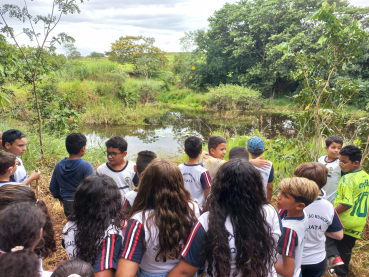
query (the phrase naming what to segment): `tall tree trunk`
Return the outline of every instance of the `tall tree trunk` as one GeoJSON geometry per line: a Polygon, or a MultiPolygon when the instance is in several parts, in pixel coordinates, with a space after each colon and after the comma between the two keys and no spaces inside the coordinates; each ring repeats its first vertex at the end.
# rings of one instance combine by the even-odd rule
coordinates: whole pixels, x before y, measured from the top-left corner
{"type": "Polygon", "coordinates": [[[42,130],[42,120],[40,112],[38,97],[36,86],[36,83],[34,79],[33,80],[33,87],[36,103],[36,107],[38,116],[39,132],[40,146],[42,157],[43,159],[44,157],[43,145],[42,130]]]}

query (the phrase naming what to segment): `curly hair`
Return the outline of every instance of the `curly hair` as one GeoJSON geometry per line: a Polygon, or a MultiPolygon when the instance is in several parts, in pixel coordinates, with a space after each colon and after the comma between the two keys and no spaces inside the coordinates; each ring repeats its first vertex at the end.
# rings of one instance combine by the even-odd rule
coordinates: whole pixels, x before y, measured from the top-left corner
{"type": "Polygon", "coordinates": [[[276,260],[275,255],[276,242],[274,241],[271,228],[266,220],[266,216],[263,207],[267,202],[260,174],[250,163],[240,159],[234,159],[222,165],[217,172],[212,188],[212,193],[209,200],[209,227],[204,239],[204,252],[202,253],[208,261],[208,276],[230,276],[231,270],[231,252],[228,239],[230,235],[225,226],[226,219],[229,217],[233,227],[235,240],[235,244],[237,252],[236,257],[236,271],[234,275],[241,274],[241,276],[260,277],[269,275],[276,260]]]}
{"type": "Polygon", "coordinates": [[[109,226],[113,226],[114,231],[118,233],[121,228],[121,224],[124,220],[122,199],[121,194],[114,180],[108,176],[103,174],[101,175],[91,175],[84,179],[78,187],[75,193],[72,213],[68,218],[68,220],[76,223],[76,228],[78,231],[75,235],[76,257],[91,264],[94,264],[100,246],[104,238],[105,233],[109,226]]]}
{"type": "Polygon", "coordinates": [[[143,218],[143,223],[150,231],[150,226],[155,225],[159,229],[158,238],[160,248],[154,260],[158,261],[166,262],[167,258],[171,259],[175,259],[179,257],[182,248],[181,244],[185,242],[190,233],[192,227],[196,220],[195,212],[190,207],[189,203],[191,200],[190,194],[185,188],[182,174],[177,165],[168,159],[155,159],[143,172],[139,190],[129,214],[130,217],[139,212],[143,212],[144,216],[146,211],[150,212],[147,219],[143,218]]]}
{"type": "Polygon", "coordinates": [[[9,206],[0,212],[0,247],[5,253],[0,258],[0,276],[14,277],[19,276],[25,276],[30,277],[39,276],[39,258],[32,250],[35,244],[40,238],[41,231],[44,225],[45,217],[42,211],[33,205],[26,203],[17,203],[9,206]],[[24,248],[17,251],[13,252],[11,250],[18,246],[24,248]]]}
{"type": "Polygon", "coordinates": [[[43,258],[46,258],[52,255],[52,253],[56,252],[56,242],[54,238],[55,234],[52,222],[46,204],[41,200],[37,199],[35,194],[33,190],[27,186],[19,184],[8,184],[0,187],[0,211],[1,211],[11,204],[16,203],[29,203],[36,206],[44,213],[45,217],[45,222],[43,228],[43,235],[41,240],[35,248],[35,253],[43,258]]]}

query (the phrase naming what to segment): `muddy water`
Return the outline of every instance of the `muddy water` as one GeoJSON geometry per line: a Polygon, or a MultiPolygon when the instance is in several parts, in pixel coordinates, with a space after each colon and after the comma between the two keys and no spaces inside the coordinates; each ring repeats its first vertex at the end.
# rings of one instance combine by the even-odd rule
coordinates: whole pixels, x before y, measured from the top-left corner
{"type": "Polygon", "coordinates": [[[162,123],[158,125],[142,126],[105,126],[87,125],[82,127],[80,131],[87,135],[89,144],[88,147],[96,147],[100,145],[104,149],[104,142],[109,138],[116,135],[124,136],[128,143],[128,151],[129,157],[133,157],[140,151],[145,150],[149,150],[170,156],[177,156],[183,153],[183,144],[185,139],[190,135],[199,135],[205,140],[216,130],[222,130],[226,133],[244,135],[249,134],[256,129],[263,132],[266,137],[271,138],[281,135],[291,137],[295,135],[295,127],[293,123],[287,115],[277,114],[249,114],[241,120],[234,118],[226,120],[220,114],[206,114],[196,113],[188,114],[181,112],[171,112],[163,116],[162,123]]]}

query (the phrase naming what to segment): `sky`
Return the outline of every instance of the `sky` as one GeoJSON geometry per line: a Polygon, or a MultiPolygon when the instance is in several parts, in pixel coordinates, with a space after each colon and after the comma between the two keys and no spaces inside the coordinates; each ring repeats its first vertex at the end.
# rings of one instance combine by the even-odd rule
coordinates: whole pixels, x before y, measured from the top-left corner
{"type": "MultiPolygon", "coordinates": [[[[226,2],[235,4],[236,0],[135,0],[85,0],[83,4],[79,4],[82,13],[63,15],[60,22],[52,33],[54,35],[64,32],[76,39],[75,45],[84,57],[94,51],[99,52],[109,51],[111,44],[121,36],[141,36],[152,37],[156,39],[155,45],[167,52],[177,52],[182,50],[179,40],[187,32],[194,30],[207,28],[208,24],[207,19],[223,6],[226,2]]],[[[46,15],[50,13],[53,0],[27,0],[30,15],[46,15]]],[[[23,23],[17,19],[10,19],[6,15],[5,19],[19,33],[24,28],[29,28],[29,22],[23,23]]],[[[0,0],[0,4],[12,4],[24,7],[24,0],[0,0]]],[[[368,0],[348,0],[353,6],[368,6],[368,0]]],[[[32,45],[27,36],[23,34],[17,37],[20,44],[32,45]]],[[[44,33],[40,23],[35,25],[36,32],[44,33]]],[[[63,48],[58,45],[58,52],[63,52],[63,48]]]]}

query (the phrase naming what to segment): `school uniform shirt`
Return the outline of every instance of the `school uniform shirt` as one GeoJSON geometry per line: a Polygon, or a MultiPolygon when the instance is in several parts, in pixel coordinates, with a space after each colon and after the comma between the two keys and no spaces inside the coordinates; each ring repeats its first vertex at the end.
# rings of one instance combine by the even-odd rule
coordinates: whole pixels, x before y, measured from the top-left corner
{"type": "Polygon", "coordinates": [[[307,206],[304,210],[306,212],[308,219],[309,229],[305,243],[303,251],[302,261],[302,265],[310,265],[317,264],[321,262],[326,258],[325,241],[326,239],[325,232],[337,232],[343,229],[343,226],[332,204],[320,195],[314,202],[307,206]]]}
{"type": "Polygon", "coordinates": [[[203,151],[202,155],[201,153],[200,155],[199,164],[209,171],[207,172],[209,172],[211,178],[214,179],[217,171],[218,171],[219,167],[225,163],[226,161],[221,159],[215,158],[209,155],[207,152],[203,151]]]}
{"type": "Polygon", "coordinates": [[[0,187],[8,184],[19,184],[19,183],[7,181],[0,181],[0,187]]]}
{"type": "MultiPolygon", "coordinates": [[[[155,259],[159,249],[159,241],[158,237],[159,231],[157,227],[151,221],[148,225],[147,219],[152,211],[145,211],[145,222],[143,225],[143,212],[139,212],[132,217],[128,223],[123,244],[123,250],[120,257],[131,261],[139,263],[139,267],[143,270],[153,274],[162,273],[166,273],[172,270],[180,261],[180,257],[173,259],[167,258],[166,262],[161,262],[163,261],[156,262],[155,259]]],[[[198,204],[194,202],[189,202],[190,207],[192,207],[197,218],[200,216],[200,210],[198,204]]]]}
{"type": "Polygon", "coordinates": [[[196,199],[202,206],[205,201],[204,194],[204,190],[210,188],[212,184],[211,178],[209,173],[207,169],[203,168],[200,164],[191,165],[187,165],[184,163],[179,165],[179,169],[181,170],[183,176],[185,188],[190,192],[192,199],[196,199]]]}
{"type": "Polygon", "coordinates": [[[258,167],[254,165],[255,168],[259,171],[262,178],[262,180],[265,193],[267,189],[267,184],[274,181],[274,169],[272,163],[273,162],[268,161],[270,165],[269,166],[264,168],[260,167],[258,167]]]}
{"type": "Polygon", "coordinates": [[[347,235],[351,236],[355,238],[361,238],[362,232],[364,227],[366,223],[367,215],[369,204],[369,175],[361,169],[360,170],[349,173],[343,176],[340,180],[337,191],[334,206],[335,208],[338,204],[342,204],[351,207],[346,211],[339,214],[339,216],[344,226],[343,232],[347,235]]]}
{"type": "MultiPolygon", "coordinates": [[[[209,212],[205,212],[198,220],[194,226],[185,245],[182,250],[181,255],[187,262],[196,267],[201,268],[205,267],[205,261],[201,254],[204,248],[203,238],[208,230],[209,212]]],[[[267,222],[271,228],[272,234],[275,241],[277,243],[281,235],[281,224],[280,219],[275,209],[269,204],[267,204],[262,207],[265,212],[267,222]]],[[[236,260],[237,250],[235,244],[234,232],[230,217],[226,217],[225,226],[230,235],[229,235],[228,239],[229,247],[231,251],[231,258],[230,263],[231,271],[230,276],[233,276],[233,274],[237,269],[236,264],[236,260]]],[[[276,276],[275,270],[273,265],[273,271],[268,275],[269,277],[276,276]]],[[[237,277],[243,276],[240,272],[237,277]]]]}
{"type": "MultiPolygon", "coordinates": [[[[98,254],[93,266],[95,273],[109,269],[117,269],[118,259],[119,261],[119,255],[122,250],[123,235],[121,229],[117,230],[111,225],[106,229],[104,236],[101,241],[98,254]]],[[[65,249],[69,260],[72,260],[76,258],[75,235],[78,231],[75,222],[68,221],[63,229],[62,234],[62,245],[65,249]]]]}
{"type": "Polygon", "coordinates": [[[22,158],[17,157],[19,164],[17,165],[17,169],[14,175],[10,176],[10,180],[11,182],[20,183],[24,182],[28,177],[27,172],[21,159],[22,158]]]}
{"type": "Polygon", "coordinates": [[[138,191],[139,190],[135,189],[134,190],[127,192],[124,197],[124,204],[123,211],[126,213],[124,214],[129,214],[130,209],[133,205],[135,199],[137,195],[138,191]]]}
{"type": "MultiPolygon", "coordinates": [[[[278,263],[283,263],[282,256],[286,256],[294,258],[295,260],[294,274],[293,277],[299,277],[301,272],[302,253],[303,253],[304,246],[309,229],[309,224],[307,215],[305,211],[303,211],[303,215],[300,217],[287,217],[287,210],[280,210],[279,214],[281,218],[283,228],[281,237],[278,243],[278,252],[277,257],[278,263]]],[[[278,277],[283,277],[282,275],[278,274],[278,277]]]]}
{"type": "Polygon", "coordinates": [[[132,162],[127,160],[125,167],[121,170],[113,170],[108,164],[108,163],[103,164],[98,167],[96,172],[99,174],[104,174],[110,176],[116,183],[121,193],[122,197],[122,201],[124,201],[124,197],[126,193],[132,190],[132,182],[136,187],[138,184],[139,180],[136,173],[135,174],[134,167],[135,163],[132,162]]]}
{"type": "Polygon", "coordinates": [[[338,157],[335,161],[329,162],[327,162],[327,156],[323,156],[318,159],[318,162],[324,165],[325,165],[328,170],[327,182],[325,186],[323,188],[325,191],[327,195],[326,194],[326,198],[333,206],[336,195],[336,189],[337,191],[339,181],[342,175],[342,171],[339,165],[339,161],[338,157]]]}

